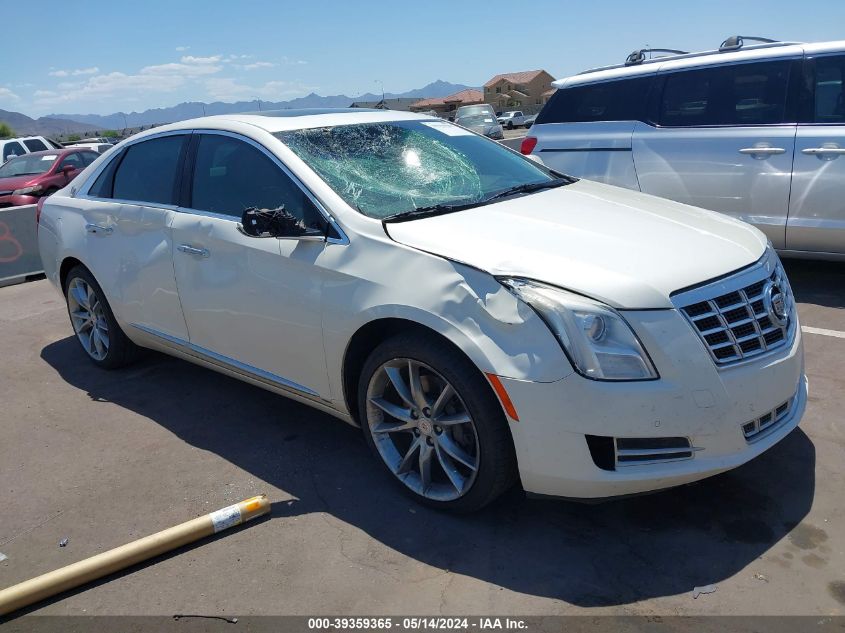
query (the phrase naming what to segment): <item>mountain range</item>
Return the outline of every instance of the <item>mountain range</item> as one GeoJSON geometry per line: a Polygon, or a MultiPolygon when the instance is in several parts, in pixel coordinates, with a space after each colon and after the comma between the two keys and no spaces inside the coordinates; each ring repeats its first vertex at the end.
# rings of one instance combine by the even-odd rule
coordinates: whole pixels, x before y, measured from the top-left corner
{"type": "Polygon", "coordinates": [[[65,135],[71,133],[82,133],[97,130],[96,126],[75,121],[49,116],[33,119],[18,112],[8,111],[0,109],[0,122],[7,123],[13,130],[16,135],[23,136],[41,135],[49,137],[65,135]]]}
{"type": "MultiPolygon", "coordinates": [[[[78,122],[89,127],[85,129],[118,129],[168,123],[206,115],[223,114],[259,110],[259,102],[253,100],[232,103],[216,102],[211,103],[195,102],[185,102],[172,107],[151,109],[140,112],[125,113],[121,112],[108,115],[84,114],[50,114],[46,119],[78,122]]],[[[368,93],[354,97],[343,95],[321,96],[313,92],[307,96],[279,102],[260,101],[260,109],[265,110],[300,108],[348,107],[353,102],[368,102],[381,100],[381,94],[368,93]]],[[[444,97],[466,89],[471,86],[438,80],[423,87],[400,93],[385,93],[385,98],[433,98],[444,97]]]]}

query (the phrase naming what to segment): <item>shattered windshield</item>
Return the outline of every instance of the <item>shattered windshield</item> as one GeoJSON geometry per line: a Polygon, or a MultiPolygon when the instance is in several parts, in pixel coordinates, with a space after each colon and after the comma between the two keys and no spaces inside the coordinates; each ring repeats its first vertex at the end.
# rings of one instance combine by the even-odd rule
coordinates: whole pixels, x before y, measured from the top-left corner
{"type": "Polygon", "coordinates": [[[276,133],[278,137],[348,203],[365,215],[380,219],[406,212],[438,205],[459,205],[480,203],[498,193],[517,187],[553,181],[555,177],[545,168],[461,127],[440,121],[393,121],[295,130],[276,133]]]}

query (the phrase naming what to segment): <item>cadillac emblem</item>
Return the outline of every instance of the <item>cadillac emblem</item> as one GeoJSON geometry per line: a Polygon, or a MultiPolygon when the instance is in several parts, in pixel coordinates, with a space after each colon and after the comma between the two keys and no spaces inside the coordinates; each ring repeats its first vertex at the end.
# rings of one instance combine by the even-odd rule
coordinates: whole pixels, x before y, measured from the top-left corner
{"type": "Polygon", "coordinates": [[[764,292],[764,305],[772,322],[782,327],[787,325],[788,320],[787,308],[785,296],[781,289],[775,284],[769,284],[764,292]]]}

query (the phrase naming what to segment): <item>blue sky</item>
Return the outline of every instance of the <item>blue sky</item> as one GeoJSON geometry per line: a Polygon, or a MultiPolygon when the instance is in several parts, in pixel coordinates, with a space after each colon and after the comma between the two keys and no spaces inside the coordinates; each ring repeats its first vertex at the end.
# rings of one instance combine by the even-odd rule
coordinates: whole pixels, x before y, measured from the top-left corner
{"type": "Polygon", "coordinates": [[[590,2],[511,0],[339,1],[240,0],[232,1],[143,0],[139,2],[87,0],[42,0],[33,24],[33,6],[22,2],[3,2],[3,24],[21,26],[5,30],[0,68],[0,108],[37,116],[52,113],[105,113],[171,106],[183,101],[284,100],[309,93],[358,95],[370,91],[400,92],[420,87],[436,79],[479,86],[496,73],[542,68],[559,77],[594,66],[621,62],[629,51],[647,45],[694,50],[713,48],[729,35],[742,34],[805,41],[845,39],[845,2],[841,0],[709,0],[703,4],[679,0],[594,0],[590,2]]]}

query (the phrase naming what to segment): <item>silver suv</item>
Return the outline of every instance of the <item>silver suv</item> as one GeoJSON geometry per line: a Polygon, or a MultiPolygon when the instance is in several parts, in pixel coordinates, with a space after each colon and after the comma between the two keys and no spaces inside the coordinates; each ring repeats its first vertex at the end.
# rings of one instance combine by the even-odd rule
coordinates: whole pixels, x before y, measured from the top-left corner
{"type": "Polygon", "coordinates": [[[845,196],[841,195],[845,174],[845,111],[842,94],[845,77],[845,41],[803,44],[736,36],[724,41],[718,50],[693,54],[663,49],[634,51],[623,65],[591,70],[553,83],[558,90],[543,109],[521,151],[539,158],[550,168],[569,174],[637,190],[735,216],[760,228],[783,255],[845,259],[845,196]]]}

